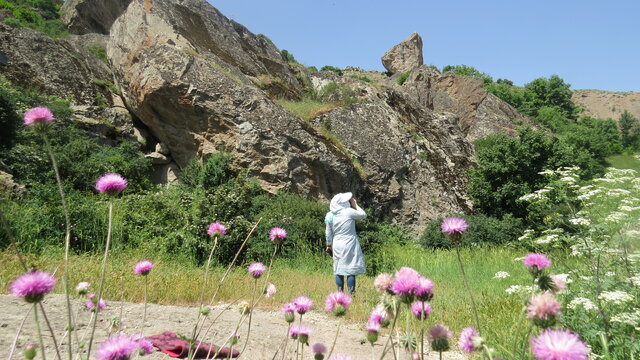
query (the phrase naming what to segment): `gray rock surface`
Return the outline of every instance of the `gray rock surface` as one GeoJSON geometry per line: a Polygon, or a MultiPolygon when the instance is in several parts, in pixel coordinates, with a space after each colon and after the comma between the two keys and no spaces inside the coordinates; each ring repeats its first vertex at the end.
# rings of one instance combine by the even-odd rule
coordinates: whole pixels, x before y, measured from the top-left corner
{"type": "Polygon", "coordinates": [[[395,74],[403,73],[408,71],[423,64],[423,54],[422,50],[423,44],[421,36],[417,33],[412,33],[407,39],[388,50],[382,57],[382,64],[390,73],[395,74]]]}
{"type": "Polygon", "coordinates": [[[115,20],[125,11],[131,0],[66,0],[61,8],[61,18],[67,25],[70,31],[75,34],[86,34],[91,33],[108,34],[111,26],[115,20]]]}
{"type": "Polygon", "coordinates": [[[455,114],[459,119],[459,126],[461,130],[471,142],[479,138],[498,133],[503,133],[515,135],[519,126],[526,125],[537,126],[507,103],[498,98],[484,89],[482,80],[477,78],[457,76],[449,73],[442,74],[435,68],[424,65],[413,70],[403,85],[399,86],[391,81],[389,83],[427,108],[439,113],[449,112],[455,114]]]}
{"type": "Polygon", "coordinates": [[[76,103],[83,104],[95,104],[98,99],[107,99],[111,97],[108,90],[96,85],[94,79],[109,81],[111,77],[107,66],[84,49],[64,40],[54,40],[44,34],[28,28],[12,28],[0,23],[0,51],[8,57],[8,64],[0,67],[0,73],[13,83],[26,88],[34,88],[42,90],[46,94],[58,96],[64,98],[71,96],[76,103]]]}

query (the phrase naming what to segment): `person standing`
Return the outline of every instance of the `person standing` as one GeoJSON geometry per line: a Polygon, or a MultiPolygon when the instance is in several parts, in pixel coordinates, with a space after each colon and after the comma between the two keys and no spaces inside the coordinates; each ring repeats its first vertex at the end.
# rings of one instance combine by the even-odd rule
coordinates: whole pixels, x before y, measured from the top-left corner
{"type": "Polygon", "coordinates": [[[367,216],[363,209],[359,207],[355,198],[354,199],[351,192],[335,194],[330,203],[330,210],[325,217],[326,228],[325,230],[327,251],[333,258],[333,268],[335,276],[335,280],[339,291],[344,291],[345,275],[347,278],[347,286],[349,293],[354,294],[356,286],[356,275],[362,274],[366,273],[364,258],[356,231],[355,220],[363,219],[367,216]]]}

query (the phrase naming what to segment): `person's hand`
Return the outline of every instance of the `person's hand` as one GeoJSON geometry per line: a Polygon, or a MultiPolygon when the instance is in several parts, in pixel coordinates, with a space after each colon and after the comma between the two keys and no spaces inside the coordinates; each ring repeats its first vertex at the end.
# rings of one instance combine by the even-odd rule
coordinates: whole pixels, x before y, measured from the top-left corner
{"type": "Polygon", "coordinates": [[[330,256],[332,256],[332,247],[333,246],[330,245],[326,246],[326,248],[325,252],[330,256]]]}
{"type": "Polygon", "coordinates": [[[352,197],[350,200],[350,204],[353,209],[357,209],[357,203],[356,199],[352,197]]]}

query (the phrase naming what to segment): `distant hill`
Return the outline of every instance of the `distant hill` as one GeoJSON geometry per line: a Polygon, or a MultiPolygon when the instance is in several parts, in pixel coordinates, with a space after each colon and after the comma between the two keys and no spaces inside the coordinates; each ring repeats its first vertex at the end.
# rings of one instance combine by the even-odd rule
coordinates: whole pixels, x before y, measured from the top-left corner
{"type": "Polygon", "coordinates": [[[607,118],[618,119],[625,110],[629,111],[635,118],[640,118],[640,92],[615,92],[600,90],[573,90],[572,100],[577,105],[584,108],[582,115],[600,118],[607,118]]]}

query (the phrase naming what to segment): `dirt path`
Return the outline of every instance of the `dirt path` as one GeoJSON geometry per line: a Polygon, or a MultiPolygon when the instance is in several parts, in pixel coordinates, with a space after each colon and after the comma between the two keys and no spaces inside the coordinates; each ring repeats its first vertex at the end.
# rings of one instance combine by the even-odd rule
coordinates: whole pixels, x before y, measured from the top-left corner
{"type": "MultiPolygon", "coordinates": [[[[181,334],[190,334],[196,314],[196,308],[148,304],[147,325],[143,328],[140,323],[143,315],[143,304],[110,302],[108,308],[100,315],[96,338],[100,342],[107,337],[110,319],[119,316],[122,310],[122,332],[129,334],[141,333],[148,335],[171,331],[181,334]]],[[[280,313],[273,311],[255,310],[252,316],[251,336],[246,352],[239,358],[249,360],[271,359],[282,340],[287,329],[287,325],[280,313]]],[[[31,307],[22,300],[9,295],[0,295],[0,357],[7,360],[10,348],[20,324],[31,307]]],[[[348,324],[341,327],[334,354],[346,354],[355,359],[371,359],[371,347],[369,343],[363,343],[365,333],[359,325],[348,324]]],[[[303,316],[303,323],[313,328],[309,343],[323,342],[329,348],[338,325],[338,321],[318,311],[312,311],[303,316]]],[[[224,305],[214,307],[209,317],[213,318],[222,312],[207,340],[216,343],[222,343],[235,327],[240,316],[236,306],[223,313],[224,305]]],[[[56,338],[61,341],[66,314],[64,295],[48,295],[44,303],[48,317],[57,333],[56,338]]],[[[18,344],[14,359],[23,359],[20,350],[28,343],[37,344],[33,315],[29,313],[23,330],[18,340],[18,344]]],[[[79,314],[79,336],[81,337],[90,319],[90,313],[82,310],[79,314]]],[[[50,345],[46,359],[56,359],[50,336],[45,336],[45,342],[50,345]]],[[[444,359],[465,359],[460,353],[449,352],[445,354],[444,359]]],[[[156,352],[150,356],[149,360],[170,359],[161,352],[156,352]]],[[[246,322],[240,329],[241,339],[239,345],[243,346],[247,330],[246,322]]],[[[378,359],[383,346],[377,343],[374,350],[378,359]]],[[[314,359],[310,351],[306,347],[304,359],[314,359]]],[[[79,306],[80,300],[74,299],[74,306],[79,306]]],[[[432,354],[427,359],[436,359],[436,355],[432,354]]],[[[393,359],[393,355],[385,358],[393,359]]],[[[378,343],[382,343],[382,336],[378,343]]]]}

